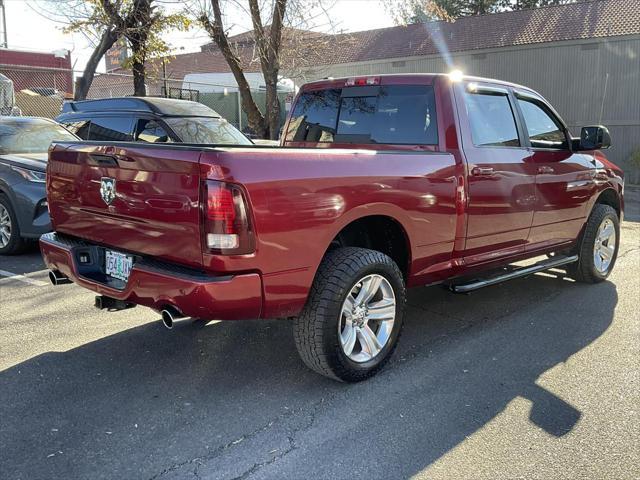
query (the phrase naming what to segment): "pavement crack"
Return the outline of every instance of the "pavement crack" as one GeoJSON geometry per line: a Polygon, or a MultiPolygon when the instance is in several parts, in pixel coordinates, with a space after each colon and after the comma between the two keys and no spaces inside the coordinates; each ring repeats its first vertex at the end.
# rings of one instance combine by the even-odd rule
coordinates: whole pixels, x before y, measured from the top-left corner
{"type": "Polygon", "coordinates": [[[281,459],[297,448],[293,437],[289,436],[287,439],[289,443],[289,447],[279,454],[274,456],[267,460],[263,462],[256,463],[250,468],[238,476],[233,478],[233,480],[244,480],[248,478],[261,469],[272,464],[281,459]]]}
{"type": "Polygon", "coordinates": [[[640,250],[640,247],[633,247],[635,248],[631,248],[618,255],[618,259],[624,258],[625,257],[629,254],[636,251],[640,250]]]}
{"type": "MultiPolygon", "coordinates": [[[[279,454],[263,462],[256,463],[251,467],[240,475],[234,478],[233,480],[245,480],[263,468],[275,463],[283,458],[298,448],[296,440],[299,434],[307,431],[312,428],[316,421],[317,414],[321,407],[329,405],[334,398],[340,393],[336,392],[326,400],[324,398],[319,401],[314,403],[308,411],[309,420],[305,423],[292,429],[291,434],[286,437],[289,444],[288,448],[279,454]]],[[[304,411],[302,407],[296,411],[304,411]]]]}
{"type": "Polygon", "coordinates": [[[150,480],[155,480],[186,466],[191,464],[195,465],[193,474],[196,478],[200,478],[200,468],[209,462],[216,459],[224,453],[231,449],[241,445],[272,428],[275,424],[294,416],[308,409],[308,415],[311,419],[301,426],[292,429],[291,434],[288,438],[291,445],[281,453],[266,461],[257,463],[245,472],[234,479],[243,480],[260,469],[273,463],[279,459],[284,457],[296,448],[295,438],[298,434],[311,428],[315,422],[316,415],[319,408],[330,403],[330,401],[340,392],[336,392],[327,399],[322,398],[308,407],[303,406],[296,409],[292,409],[279,415],[265,424],[242,436],[234,440],[219,446],[205,455],[200,456],[171,465],[149,479],[150,480]]]}

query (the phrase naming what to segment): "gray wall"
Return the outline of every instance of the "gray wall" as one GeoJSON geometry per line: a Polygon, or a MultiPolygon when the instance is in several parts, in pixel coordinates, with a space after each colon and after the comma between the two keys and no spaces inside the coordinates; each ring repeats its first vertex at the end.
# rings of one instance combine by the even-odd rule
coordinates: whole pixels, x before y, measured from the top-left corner
{"type": "Polygon", "coordinates": [[[465,74],[496,78],[526,85],[539,92],[551,102],[570,127],[573,134],[577,136],[581,126],[601,123],[609,127],[614,145],[607,153],[608,157],[626,170],[628,182],[640,183],[640,167],[630,165],[629,158],[634,150],[640,149],[640,35],[561,42],[465,52],[452,54],[449,64],[439,55],[336,65],[318,66],[303,73],[303,82],[329,76],[338,77],[367,74],[415,72],[447,72],[454,68],[461,69],[465,74]]]}

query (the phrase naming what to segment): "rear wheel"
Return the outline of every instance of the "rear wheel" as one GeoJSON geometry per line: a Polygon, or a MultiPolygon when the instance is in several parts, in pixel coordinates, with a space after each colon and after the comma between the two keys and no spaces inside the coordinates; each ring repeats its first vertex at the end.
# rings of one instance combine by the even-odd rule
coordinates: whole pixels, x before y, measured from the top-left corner
{"type": "Polygon", "coordinates": [[[398,267],[391,258],[378,251],[351,247],[337,249],[328,253],[321,263],[304,310],[294,321],[294,336],[298,352],[306,365],[318,373],[337,380],[349,382],[361,381],[377,373],[389,359],[396,347],[402,326],[405,300],[405,289],[403,277],[398,267]]]}
{"type": "Polygon", "coordinates": [[[619,243],[619,219],[616,211],[610,205],[596,204],[587,222],[579,249],[579,260],[567,269],[569,275],[577,281],[589,283],[597,283],[606,279],[613,269],[617,258],[619,243]]]}
{"type": "Polygon", "coordinates": [[[12,255],[20,253],[24,250],[27,244],[26,240],[21,237],[16,215],[14,210],[6,195],[0,195],[0,255],[12,255]]]}

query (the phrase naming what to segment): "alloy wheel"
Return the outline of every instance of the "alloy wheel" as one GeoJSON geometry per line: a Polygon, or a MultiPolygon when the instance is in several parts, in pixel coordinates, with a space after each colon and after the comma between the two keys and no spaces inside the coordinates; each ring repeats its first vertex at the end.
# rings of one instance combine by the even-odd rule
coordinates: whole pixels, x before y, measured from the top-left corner
{"type": "Polygon", "coordinates": [[[613,260],[616,246],[616,231],[613,221],[609,218],[605,218],[600,225],[595,239],[593,255],[595,269],[601,274],[606,274],[613,260]]]}
{"type": "Polygon", "coordinates": [[[354,362],[361,363],[369,361],[376,357],[390,340],[396,315],[396,299],[392,286],[386,278],[377,274],[372,274],[364,277],[355,283],[343,303],[338,329],[340,344],[345,355],[354,362]]]}
{"type": "Polygon", "coordinates": [[[4,205],[0,204],[0,248],[5,248],[9,244],[11,237],[12,228],[11,219],[8,209],[4,205]]]}

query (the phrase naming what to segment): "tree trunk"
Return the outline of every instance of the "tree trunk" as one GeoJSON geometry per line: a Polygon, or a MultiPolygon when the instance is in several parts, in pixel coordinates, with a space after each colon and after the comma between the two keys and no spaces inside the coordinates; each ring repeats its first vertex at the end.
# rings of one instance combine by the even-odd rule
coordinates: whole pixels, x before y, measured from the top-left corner
{"type": "Polygon", "coordinates": [[[266,132],[271,140],[277,140],[279,136],[280,124],[280,105],[278,100],[277,91],[278,76],[280,67],[280,54],[283,20],[288,0],[275,0],[273,15],[268,37],[264,29],[260,15],[258,0],[249,0],[250,11],[254,30],[254,38],[256,43],[261,64],[261,69],[265,80],[266,88],[266,124],[268,131],[266,132]]]}
{"type": "Polygon", "coordinates": [[[145,63],[148,44],[149,30],[152,26],[152,0],[135,0],[133,8],[130,15],[125,22],[127,29],[126,36],[131,46],[132,52],[132,68],[134,92],[134,96],[147,96],[145,83],[146,77],[146,67],[145,63]]]}
{"type": "Polygon", "coordinates": [[[95,48],[86,65],[82,76],[78,77],[75,83],[74,100],[82,100],[86,99],[99,63],[102,58],[111,47],[115,44],[118,39],[118,33],[112,30],[105,30],[102,35],[98,44],[95,48]]]}
{"type": "Polygon", "coordinates": [[[211,0],[214,17],[213,24],[204,14],[200,19],[203,25],[222,53],[237,83],[241,98],[242,108],[247,115],[249,127],[261,138],[265,138],[268,128],[263,115],[257,106],[252,96],[250,87],[244,75],[243,69],[239,58],[235,54],[230,46],[222,25],[222,17],[219,0],[211,0]]]}
{"type": "Polygon", "coordinates": [[[133,57],[132,68],[134,92],[134,96],[141,96],[143,97],[147,95],[145,82],[146,78],[146,74],[143,47],[136,40],[132,41],[131,40],[133,57]]]}
{"type": "Polygon", "coordinates": [[[146,96],[145,73],[145,67],[144,62],[134,61],[132,65],[133,80],[134,88],[134,96],[146,96]]]}
{"type": "Polygon", "coordinates": [[[268,128],[268,135],[271,140],[276,140],[279,138],[280,122],[280,105],[277,94],[277,73],[271,71],[268,79],[266,74],[265,76],[266,90],[266,121],[268,128]]]}

